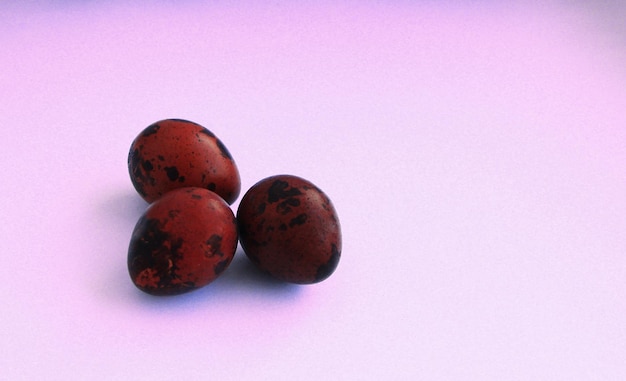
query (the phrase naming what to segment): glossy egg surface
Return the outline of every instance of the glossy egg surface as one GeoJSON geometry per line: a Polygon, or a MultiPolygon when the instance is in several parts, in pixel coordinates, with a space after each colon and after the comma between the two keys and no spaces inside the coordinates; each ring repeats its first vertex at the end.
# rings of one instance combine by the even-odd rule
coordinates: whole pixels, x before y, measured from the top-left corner
{"type": "Polygon", "coordinates": [[[241,200],[237,213],[240,241],[246,254],[260,269],[281,280],[293,283],[304,284],[317,283],[327,278],[336,270],[341,254],[341,234],[339,221],[334,207],[326,194],[309,181],[293,175],[277,175],[262,180],[249,189],[241,200]]]}
{"type": "Polygon", "coordinates": [[[135,226],[129,247],[127,264],[131,280],[142,291],[155,295],[172,295],[184,293],[205,286],[217,278],[230,264],[236,251],[238,239],[235,217],[227,203],[213,192],[203,188],[181,188],[169,192],[149,206],[135,226]]]}
{"type": "Polygon", "coordinates": [[[231,155],[225,146],[212,132],[200,125],[189,121],[178,119],[167,119],[155,123],[144,129],[131,144],[128,159],[128,167],[131,180],[138,193],[148,202],[152,202],[171,190],[184,187],[201,187],[215,192],[230,204],[236,200],[239,195],[241,186],[239,171],[231,155]]]}

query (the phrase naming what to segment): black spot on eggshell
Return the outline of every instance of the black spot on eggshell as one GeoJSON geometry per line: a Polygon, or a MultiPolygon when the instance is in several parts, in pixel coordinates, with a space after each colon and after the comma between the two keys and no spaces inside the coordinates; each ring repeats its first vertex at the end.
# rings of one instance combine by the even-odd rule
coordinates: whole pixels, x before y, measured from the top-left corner
{"type": "Polygon", "coordinates": [[[171,288],[172,281],[177,280],[175,262],[179,256],[178,252],[183,244],[182,239],[174,239],[170,235],[163,231],[162,227],[158,220],[142,218],[137,224],[142,228],[138,230],[142,235],[142,239],[133,240],[132,252],[137,253],[129,265],[133,269],[140,274],[147,269],[153,269],[160,275],[157,284],[157,288],[171,288]]]}
{"type": "Polygon", "coordinates": [[[330,276],[334,271],[337,268],[340,257],[340,253],[336,245],[332,243],[331,252],[331,256],[328,261],[328,262],[318,267],[315,278],[316,282],[322,281],[330,276]]]}
{"type": "Polygon", "coordinates": [[[142,133],[143,136],[149,136],[157,133],[160,128],[159,124],[157,123],[153,123],[145,129],[142,133]]]}
{"type": "Polygon", "coordinates": [[[154,169],[152,163],[148,160],[142,162],[142,168],[147,172],[148,172],[154,169]]]}
{"type": "Polygon", "coordinates": [[[289,223],[289,227],[292,227],[296,225],[303,225],[307,220],[307,215],[303,213],[304,214],[299,214],[299,215],[291,219],[289,223]]]}
{"type": "Polygon", "coordinates": [[[179,173],[177,167],[164,167],[165,170],[169,180],[172,181],[176,181],[179,177],[179,173]]]}
{"type": "Polygon", "coordinates": [[[211,138],[216,139],[216,136],[209,130],[205,128],[202,128],[198,133],[205,135],[211,138]]]}
{"type": "Polygon", "coordinates": [[[276,206],[276,210],[279,214],[284,215],[292,211],[292,207],[296,207],[300,205],[300,200],[296,198],[292,197],[286,199],[286,200],[281,202],[276,206]]]}
{"type": "Polygon", "coordinates": [[[173,219],[179,216],[181,212],[180,210],[176,209],[168,211],[168,217],[171,219],[173,219]]]}
{"type": "Polygon", "coordinates": [[[218,139],[216,139],[216,143],[219,149],[222,156],[230,160],[232,160],[233,159],[230,153],[224,144],[218,139]]]}
{"type": "Polygon", "coordinates": [[[279,200],[302,194],[299,189],[295,188],[288,189],[289,185],[286,181],[276,180],[272,184],[268,190],[268,202],[271,203],[276,202],[279,200]]]}
{"type": "Polygon", "coordinates": [[[210,249],[210,256],[219,255],[219,256],[223,256],[224,255],[221,250],[222,237],[216,234],[213,234],[206,242],[210,249]]]}

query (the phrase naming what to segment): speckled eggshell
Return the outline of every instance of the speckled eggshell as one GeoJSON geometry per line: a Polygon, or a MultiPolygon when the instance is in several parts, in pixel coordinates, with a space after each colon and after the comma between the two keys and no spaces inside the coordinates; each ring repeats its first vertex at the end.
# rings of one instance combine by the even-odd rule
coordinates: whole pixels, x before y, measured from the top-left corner
{"type": "Polygon", "coordinates": [[[241,243],[245,253],[260,269],[283,281],[300,284],[308,284],[320,282],[328,277],[336,270],[341,254],[341,234],[339,221],[334,207],[326,194],[309,181],[292,175],[277,175],[262,180],[249,189],[241,200],[237,213],[237,218],[241,243]]]}
{"type": "Polygon", "coordinates": [[[128,159],[129,174],[134,187],[141,196],[149,203],[154,201],[169,191],[184,187],[200,187],[213,191],[223,198],[227,203],[232,204],[240,194],[241,185],[239,171],[231,155],[225,146],[212,132],[200,125],[189,121],[178,119],[167,119],[155,123],[144,129],[131,144],[128,159]]]}
{"type": "Polygon", "coordinates": [[[226,202],[216,194],[204,188],[181,188],[167,193],[148,207],[135,226],[129,247],[127,264],[131,280],[141,290],[152,295],[172,295],[184,293],[205,286],[217,278],[230,265],[236,250],[238,237],[235,216],[226,202]]]}

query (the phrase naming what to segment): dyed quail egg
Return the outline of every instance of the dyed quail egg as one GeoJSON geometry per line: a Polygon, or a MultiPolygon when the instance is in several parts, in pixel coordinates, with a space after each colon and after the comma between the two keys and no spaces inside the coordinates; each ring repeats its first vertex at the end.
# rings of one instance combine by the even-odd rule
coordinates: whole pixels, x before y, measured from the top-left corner
{"type": "Polygon", "coordinates": [[[128,268],[131,280],[141,290],[152,295],[172,295],[184,293],[205,286],[217,278],[231,263],[237,247],[237,228],[234,214],[226,202],[216,194],[204,188],[181,188],[169,192],[149,206],[137,223],[133,231],[128,253],[128,268]]]}
{"type": "Polygon", "coordinates": [[[237,213],[240,241],[245,253],[258,268],[281,280],[293,283],[304,284],[317,283],[327,278],[336,270],[341,254],[341,233],[337,214],[330,200],[325,193],[307,180],[292,175],[277,175],[262,180],[250,188],[241,200],[237,213]]]}
{"type": "Polygon", "coordinates": [[[221,141],[207,129],[193,122],[177,119],[167,119],[155,123],[144,129],[131,144],[128,159],[129,174],[134,187],[147,202],[152,202],[171,190],[184,187],[201,187],[215,192],[231,205],[240,194],[240,176],[236,165],[230,153],[221,141]]]}

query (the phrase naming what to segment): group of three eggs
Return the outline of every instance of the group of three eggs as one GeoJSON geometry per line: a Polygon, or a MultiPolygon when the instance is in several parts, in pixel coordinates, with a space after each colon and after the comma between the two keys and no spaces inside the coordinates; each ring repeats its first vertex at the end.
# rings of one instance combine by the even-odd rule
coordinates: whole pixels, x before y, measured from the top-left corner
{"type": "Polygon", "coordinates": [[[239,241],[246,255],[259,269],[280,280],[300,284],[317,283],[329,277],[337,267],[341,253],[341,233],[336,211],[327,195],[310,181],[291,175],[277,175],[260,180],[247,191],[240,202],[236,217],[230,207],[240,194],[241,182],[238,169],[228,149],[213,133],[199,124],[180,119],[165,119],[148,126],[132,142],[128,158],[128,167],[131,180],[139,195],[150,204],[137,223],[133,231],[128,253],[128,269],[132,282],[141,290],[152,295],[176,295],[197,289],[210,283],[226,270],[234,257],[239,241]]]}

